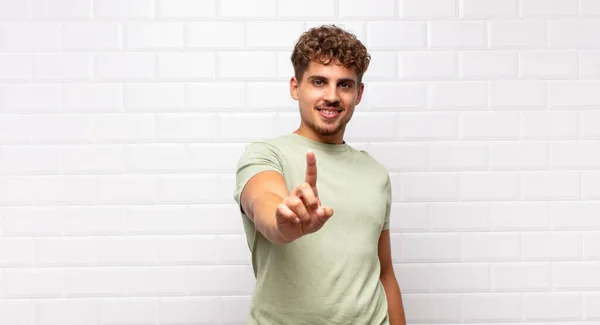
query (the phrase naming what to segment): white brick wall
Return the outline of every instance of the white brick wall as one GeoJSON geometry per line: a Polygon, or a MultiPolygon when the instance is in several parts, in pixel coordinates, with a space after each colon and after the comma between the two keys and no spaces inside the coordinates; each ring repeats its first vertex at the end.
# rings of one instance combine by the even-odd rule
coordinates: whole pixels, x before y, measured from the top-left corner
{"type": "Polygon", "coordinates": [[[374,59],[365,77],[366,92],[346,135],[349,142],[372,153],[390,172],[393,188],[391,225],[394,262],[409,324],[476,324],[589,325],[600,323],[600,36],[600,1],[594,0],[310,0],[0,0],[0,325],[135,324],[244,324],[254,286],[250,257],[233,197],[235,165],[247,142],[291,132],[300,122],[286,85],[293,72],[289,57],[293,44],[305,29],[331,22],[351,30],[367,45],[374,59]]]}

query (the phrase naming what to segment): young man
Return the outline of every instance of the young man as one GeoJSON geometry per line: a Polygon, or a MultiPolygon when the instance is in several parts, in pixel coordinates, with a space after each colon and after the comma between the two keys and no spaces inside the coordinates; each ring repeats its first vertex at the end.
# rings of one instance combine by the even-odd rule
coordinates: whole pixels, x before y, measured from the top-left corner
{"type": "Polygon", "coordinates": [[[391,200],[391,185],[387,170],[366,152],[355,150],[344,141],[345,129],[362,97],[364,86],[362,79],[371,59],[364,45],[351,34],[335,26],[312,28],[301,36],[291,55],[295,76],[290,79],[290,95],[299,102],[301,125],[294,132],[272,139],[251,143],[239,160],[234,198],[240,207],[248,244],[251,251],[256,284],[248,324],[272,325],[291,324],[297,325],[334,324],[372,325],[381,324],[406,325],[400,290],[393,269],[390,244],[389,223],[391,200]]]}

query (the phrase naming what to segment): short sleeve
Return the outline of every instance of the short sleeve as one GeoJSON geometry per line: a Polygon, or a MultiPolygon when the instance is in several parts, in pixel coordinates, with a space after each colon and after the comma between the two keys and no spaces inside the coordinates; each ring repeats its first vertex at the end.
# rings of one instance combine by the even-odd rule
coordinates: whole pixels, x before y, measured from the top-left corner
{"type": "Polygon", "coordinates": [[[382,227],[382,231],[388,230],[390,227],[391,203],[392,205],[392,191],[391,182],[389,174],[387,175],[386,188],[385,186],[386,194],[386,210],[383,228],[382,227]]]}
{"type": "Polygon", "coordinates": [[[283,174],[283,170],[281,156],[276,147],[265,142],[254,142],[248,145],[238,161],[236,173],[236,185],[234,193],[234,198],[241,210],[241,193],[249,180],[258,173],[269,170],[278,172],[283,174]]]}

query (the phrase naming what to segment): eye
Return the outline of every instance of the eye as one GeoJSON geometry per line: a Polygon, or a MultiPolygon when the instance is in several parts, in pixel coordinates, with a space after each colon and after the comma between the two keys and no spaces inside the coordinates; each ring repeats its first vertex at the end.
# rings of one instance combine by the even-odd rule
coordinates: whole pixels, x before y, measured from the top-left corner
{"type": "Polygon", "coordinates": [[[317,85],[318,86],[323,85],[323,81],[321,80],[316,80],[312,82],[314,83],[313,84],[317,85]]]}
{"type": "Polygon", "coordinates": [[[351,86],[351,84],[349,83],[343,83],[340,85],[344,88],[350,88],[351,86]]]}

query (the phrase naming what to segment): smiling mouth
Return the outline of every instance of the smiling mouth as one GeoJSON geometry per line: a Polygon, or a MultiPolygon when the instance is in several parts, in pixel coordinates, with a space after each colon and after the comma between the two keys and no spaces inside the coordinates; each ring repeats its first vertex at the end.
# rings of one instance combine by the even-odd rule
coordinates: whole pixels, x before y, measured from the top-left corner
{"type": "Polygon", "coordinates": [[[317,110],[321,116],[326,118],[329,119],[339,116],[342,111],[343,110],[339,108],[335,108],[331,107],[333,108],[317,108],[317,110]]]}

